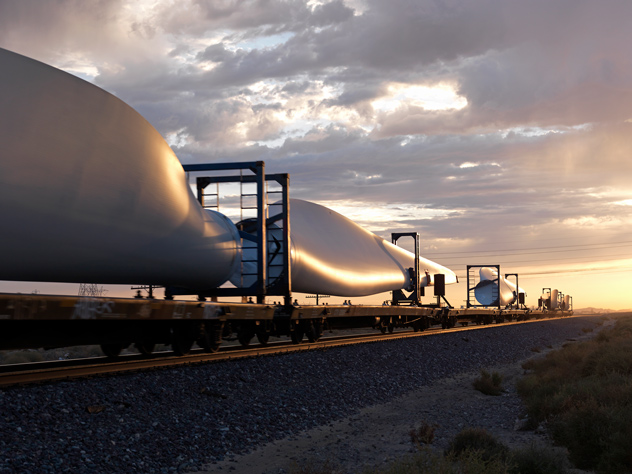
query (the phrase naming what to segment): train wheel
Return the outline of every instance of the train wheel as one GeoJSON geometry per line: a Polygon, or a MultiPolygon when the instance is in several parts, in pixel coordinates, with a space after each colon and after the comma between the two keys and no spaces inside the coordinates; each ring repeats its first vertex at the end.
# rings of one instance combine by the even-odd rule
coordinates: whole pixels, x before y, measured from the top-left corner
{"type": "Polygon", "coordinates": [[[194,342],[199,338],[194,335],[194,328],[189,324],[182,324],[173,328],[172,339],[171,344],[173,352],[178,356],[182,356],[187,354],[190,352],[194,342]]]}
{"type": "Polygon", "coordinates": [[[257,332],[256,335],[258,342],[262,345],[267,345],[270,337],[268,333],[266,332],[257,332]]]}
{"type": "Polygon", "coordinates": [[[214,353],[218,351],[221,344],[222,340],[223,323],[216,323],[208,322],[205,323],[203,333],[197,343],[205,352],[210,353],[214,353]]]}
{"type": "Polygon", "coordinates": [[[323,331],[323,325],[322,321],[318,320],[314,320],[309,322],[307,330],[305,333],[307,336],[309,342],[312,343],[317,342],[321,338],[323,331]]]}
{"type": "Polygon", "coordinates": [[[304,335],[304,331],[302,328],[296,327],[294,331],[291,332],[291,339],[294,344],[298,344],[302,342],[304,335]]]}
{"type": "Polygon", "coordinates": [[[314,329],[314,322],[310,320],[311,321],[307,321],[307,326],[305,331],[305,335],[306,335],[309,342],[312,343],[316,342],[317,338],[316,340],[314,329]]]}
{"type": "Polygon", "coordinates": [[[155,343],[148,342],[144,341],[140,342],[136,342],[135,346],[140,353],[144,355],[148,355],[152,354],[155,348],[155,343]]]}
{"type": "Polygon", "coordinates": [[[246,330],[240,330],[238,333],[238,340],[240,344],[244,347],[248,347],[253,337],[253,335],[250,331],[246,330]]]}
{"type": "Polygon", "coordinates": [[[182,356],[186,355],[190,352],[193,345],[194,341],[193,339],[187,336],[181,335],[176,335],[173,340],[171,345],[174,353],[178,356],[182,356]]]}
{"type": "Polygon", "coordinates": [[[118,357],[124,347],[123,344],[117,343],[111,343],[109,344],[101,344],[100,347],[105,356],[113,359],[118,357]]]}
{"type": "Polygon", "coordinates": [[[257,331],[254,322],[250,321],[250,322],[246,321],[237,326],[237,338],[240,344],[244,347],[248,347],[255,336],[257,331]]]}
{"type": "Polygon", "coordinates": [[[319,340],[323,335],[323,323],[321,320],[317,320],[313,322],[314,336],[314,340],[309,342],[315,342],[319,340]]]}
{"type": "Polygon", "coordinates": [[[390,324],[387,326],[388,332],[392,334],[394,330],[394,325],[392,324],[390,324]]]}

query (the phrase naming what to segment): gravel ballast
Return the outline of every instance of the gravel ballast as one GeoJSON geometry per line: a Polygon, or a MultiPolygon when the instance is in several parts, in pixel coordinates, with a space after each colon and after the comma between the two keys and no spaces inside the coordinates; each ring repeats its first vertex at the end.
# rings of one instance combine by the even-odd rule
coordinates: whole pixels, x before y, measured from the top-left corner
{"type": "Polygon", "coordinates": [[[61,472],[84,473],[163,473],[193,471],[207,463],[250,450],[262,444],[359,413],[360,409],[400,396],[438,380],[465,372],[521,360],[534,354],[534,350],[555,346],[584,334],[583,329],[595,327],[601,320],[594,317],[575,317],[520,325],[491,327],[479,330],[297,353],[132,374],[63,382],[0,391],[0,473],[46,473],[61,472]]]}

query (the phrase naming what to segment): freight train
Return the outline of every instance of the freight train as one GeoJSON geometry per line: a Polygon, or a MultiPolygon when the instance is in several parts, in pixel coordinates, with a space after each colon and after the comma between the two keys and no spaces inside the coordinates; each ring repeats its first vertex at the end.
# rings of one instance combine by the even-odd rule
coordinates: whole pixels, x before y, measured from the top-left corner
{"type": "MultiPolygon", "coordinates": [[[[100,344],[107,355],[114,356],[131,343],[147,354],[159,343],[170,344],[178,355],[187,353],[195,342],[207,351],[217,350],[222,339],[233,333],[244,346],[255,337],[264,345],[271,335],[288,335],[295,342],[319,340],[325,327],[372,327],[385,331],[401,326],[421,330],[438,323],[447,328],[459,322],[500,320],[527,316],[520,288],[500,277],[499,268],[480,268],[480,280],[473,289],[480,304],[457,311],[445,300],[445,285],[457,282],[454,271],[420,256],[417,233],[393,234],[390,242],[371,233],[331,209],[307,201],[289,198],[289,175],[266,173],[263,161],[181,165],[170,146],[142,116],[118,98],[89,83],[50,66],[0,48],[0,218],[4,224],[0,239],[0,280],[142,285],[165,288],[165,300],[149,298],[126,299],[29,295],[0,295],[0,349],[88,344],[100,344]],[[254,216],[235,223],[209,202],[208,186],[222,183],[251,184],[256,192],[240,196],[253,201],[254,216]],[[292,292],[351,297],[370,295],[393,291],[391,304],[383,306],[294,306],[292,292]],[[420,302],[425,288],[433,288],[437,302],[426,307],[420,302]],[[415,242],[414,254],[397,245],[398,239],[411,236],[415,242]],[[188,173],[196,176],[197,196],[190,190],[188,173]],[[219,302],[219,298],[236,298],[253,304],[219,302]],[[197,301],[182,299],[193,294],[197,301]],[[276,296],[280,304],[269,303],[276,296]]],[[[568,301],[559,306],[552,292],[547,307],[542,304],[540,311],[569,311],[568,301]]]]}

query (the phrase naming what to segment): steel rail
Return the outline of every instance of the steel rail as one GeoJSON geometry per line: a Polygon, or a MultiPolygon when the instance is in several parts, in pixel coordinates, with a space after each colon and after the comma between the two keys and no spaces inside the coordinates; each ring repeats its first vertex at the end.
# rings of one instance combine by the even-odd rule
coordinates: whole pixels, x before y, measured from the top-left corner
{"type": "Polygon", "coordinates": [[[508,322],[496,324],[465,326],[447,329],[433,328],[418,332],[400,331],[387,334],[361,334],[357,335],[324,337],[316,342],[294,344],[289,341],[281,341],[244,348],[239,346],[226,347],[215,353],[198,352],[185,356],[163,355],[171,353],[159,353],[149,356],[131,355],[122,360],[103,362],[107,358],[96,358],[43,362],[31,364],[15,364],[16,370],[10,365],[0,366],[0,387],[6,387],[121,373],[200,364],[257,357],[267,355],[284,354],[374,342],[379,342],[483,329],[489,329],[514,325],[551,321],[586,316],[600,316],[576,314],[572,316],[508,322]]]}

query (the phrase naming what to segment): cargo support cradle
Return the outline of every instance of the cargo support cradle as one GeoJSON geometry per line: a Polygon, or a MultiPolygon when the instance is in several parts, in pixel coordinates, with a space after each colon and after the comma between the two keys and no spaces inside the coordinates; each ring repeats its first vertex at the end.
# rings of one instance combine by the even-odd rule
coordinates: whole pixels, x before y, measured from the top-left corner
{"type": "MultiPolygon", "coordinates": [[[[265,296],[282,296],[285,306],[290,306],[292,302],[291,271],[289,250],[290,228],[289,174],[266,174],[264,161],[254,162],[196,164],[182,165],[186,173],[212,171],[213,172],[237,170],[251,172],[253,175],[225,176],[198,176],[196,180],[197,198],[203,208],[211,208],[205,201],[205,188],[211,184],[228,183],[256,183],[256,227],[247,230],[241,222],[240,236],[244,241],[254,243],[257,251],[257,271],[255,275],[256,282],[249,287],[233,288],[218,288],[192,289],[176,287],[166,287],[166,295],[168,299],[178,295],[198,295],[199,299],[223,297],[244,297],[255,296],[257,304],[265,304],[265,296]],[[269,254],[268,228],[275,224],[282,228],[282,236],[281,249],[271,258],[269,254]],[[268,196],[272,193],[281,193],[280,212],[268,218],[268,196]],[[270,282],[270,268],[275,265],[271,260],[278,255],[282,257],[282,267],[280,275],[270,282]],[[275,182],[281,187],[281,191],[267,191],[266,184],[271,181],[275,182]]],[[[215,207],[219,207],[219,192],[217,192],[217,203],[215,207]]]]}

